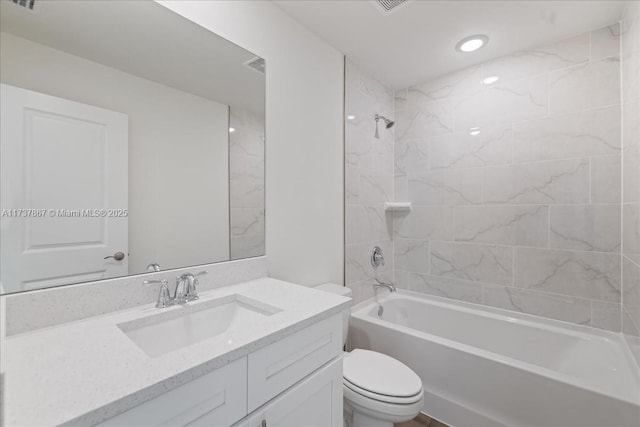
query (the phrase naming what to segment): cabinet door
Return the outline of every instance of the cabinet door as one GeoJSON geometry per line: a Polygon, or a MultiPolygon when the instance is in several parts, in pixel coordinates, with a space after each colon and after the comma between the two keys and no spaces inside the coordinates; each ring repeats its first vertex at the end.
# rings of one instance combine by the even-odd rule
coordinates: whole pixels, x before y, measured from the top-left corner
{"type": "Polygon", "coordinates": [[[241,419],[246,415],[246,398],[247,394],[246,383],[246,356],[221,368],[187,383],[99,424],[100,427],[165,426],[228,426],[241,419]]]}
{"type": "Polygon", "coordinates": [[[289,389],[261,408],[252,413],[249,417],[248,427],[342,427],[343,423],[342,366],[342,356],[339,357],[289,389]]]}

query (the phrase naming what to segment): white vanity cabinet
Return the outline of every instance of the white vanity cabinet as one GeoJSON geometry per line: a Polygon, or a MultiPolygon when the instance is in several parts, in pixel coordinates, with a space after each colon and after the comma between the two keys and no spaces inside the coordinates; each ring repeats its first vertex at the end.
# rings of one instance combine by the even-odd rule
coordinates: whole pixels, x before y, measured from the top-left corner
{"type": "Polygon", "coordinates": [[[104,422],[99,426],[151,426],[264,427],[297,427],[301,426],[342,427],[342,315],[338,314],[305,328],[201,377],[180,386],[104,422]]]}
{"type": "Polygon", "coordinates": [[[101,427],[162,426],[227,426],[245,416],[247,399],[246,362],[247,358],[243,357],[223,367],[180,386],[112,418],[100,424],[101,427]]]}
{"type": "Polygon", "coordinates": [[[341,427],[343,423],[342,365],[342,358],[340,357],[317,371],[290,389],[251,414],[244,426],[249,427],[341,427]]]}

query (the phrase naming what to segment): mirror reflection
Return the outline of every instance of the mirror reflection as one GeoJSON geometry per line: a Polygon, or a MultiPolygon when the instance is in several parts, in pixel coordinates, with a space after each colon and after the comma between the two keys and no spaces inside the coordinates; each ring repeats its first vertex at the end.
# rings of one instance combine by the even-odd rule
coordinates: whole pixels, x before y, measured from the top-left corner
{"type": "Polygon", "coordinates": [[[0,177],[1,232],[0,286],[2,294],[261,255],[264,255],[264,132],[265,60],[180,17],[155,2],[142,1],[40,2],[34,11],[6,1],[1,4],[0,41],[1,119],[2,123],[0,177]]]}

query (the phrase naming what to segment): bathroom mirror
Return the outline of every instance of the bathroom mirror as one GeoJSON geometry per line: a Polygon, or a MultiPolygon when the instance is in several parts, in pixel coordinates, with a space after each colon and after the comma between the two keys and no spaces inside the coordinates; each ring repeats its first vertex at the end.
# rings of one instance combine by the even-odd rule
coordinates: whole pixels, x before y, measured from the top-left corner
{"type": "Polygon", "coordinates": [[[1,229],[0,292],[10,293],[256,256],[264,255],[264,138],[265,60],[151,1],[9,1],[1,1],[0,41],[1,119],[0,187],[1,229]]]}

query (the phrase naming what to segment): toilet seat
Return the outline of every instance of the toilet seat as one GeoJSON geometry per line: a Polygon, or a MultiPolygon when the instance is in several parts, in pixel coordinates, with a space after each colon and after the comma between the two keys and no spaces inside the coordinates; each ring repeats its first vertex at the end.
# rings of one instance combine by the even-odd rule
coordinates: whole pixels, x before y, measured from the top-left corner
{"type": "Polygon", "coordinates": [[[390,404],[411,405],[421,400],[423,396],[422,382],[415,372],[399,361],[381,353],[360,349],[356,349],[344,356],[343,365],[343,383],[345,388],[363,397],[390,404]]]}
{"type": "Polygon", "coordinates": [[[402,397],[392,396],[375,393],[357,386],[354,384],[343,378],[343,386],[353,392],[361,396],[374,400],[385,403],[403,405],[408,405],[413,404],[417,402],[421,399],[423,394],[421,389],[419,392],[412,396],[406,397],[402,397]]]}

